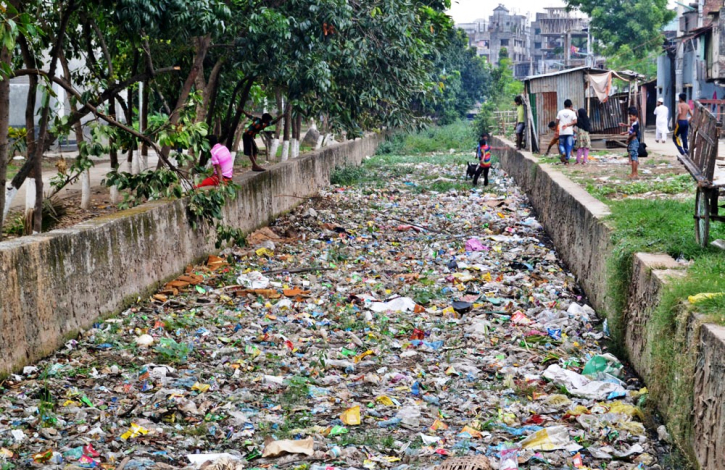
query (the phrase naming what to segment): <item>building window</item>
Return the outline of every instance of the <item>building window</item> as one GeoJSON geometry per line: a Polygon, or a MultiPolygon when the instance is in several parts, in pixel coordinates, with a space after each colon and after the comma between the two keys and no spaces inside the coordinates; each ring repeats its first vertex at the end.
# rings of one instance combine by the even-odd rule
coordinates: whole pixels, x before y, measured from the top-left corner
{"type": "Polygon", "coordinates": [[[535,35],[539,35],[541,34],[541,30],[540,28],[536,28],[535,31],[535,35]]]}
{"type": "Polygon", "coordinates": [[[535,49],[541,49],[542,45],[542,43],[540,42],[536,42],[534,45],[535,49]]]}
{"type": "Polygon", "coordinates": [[[503,46],[508,46],[509,44],[509,39],[501,39],[500,41],[500,45],[503,46]]]}

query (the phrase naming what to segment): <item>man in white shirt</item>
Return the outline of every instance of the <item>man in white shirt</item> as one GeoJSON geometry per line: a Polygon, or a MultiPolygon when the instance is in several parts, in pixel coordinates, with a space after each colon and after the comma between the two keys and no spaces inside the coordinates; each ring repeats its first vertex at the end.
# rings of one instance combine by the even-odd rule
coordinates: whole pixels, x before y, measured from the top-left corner
{"type": "Polygon", "coordinates": [[[556,122],[559,127],[559,143],[560,153],[563,154],[562,162],[567,165],[571,156],[574,144],[574,128],[577,122],[577,115],[572,108],[573,105],[571,99],[566,99],[564,103],[565,109],[560,110],[557,116],[556,122]]]}
{"type": "Polygon", "coordinates": [[[663,103],[663,99],[659,98],[657,101],[657,106],[654,111],[656,118],[656,132],[655,141],[658,142],[665,143],[667,138],[668,128],[669,114],[669,110],[663,103]]]}

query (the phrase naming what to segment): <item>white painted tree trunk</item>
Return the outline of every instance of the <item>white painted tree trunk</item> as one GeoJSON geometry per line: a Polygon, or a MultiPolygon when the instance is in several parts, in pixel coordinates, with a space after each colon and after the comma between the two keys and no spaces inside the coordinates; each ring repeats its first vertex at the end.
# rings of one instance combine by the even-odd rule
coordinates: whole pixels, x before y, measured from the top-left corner
{"type": "Polygon", "coordinates": [[[290,158],[292,159],[297,157],[297,146],[298,140],[293,138],[290,141],[290,158]]]}
{"type": "Polygon", "coordinates": [[[141,172],[146,171],[149,167],[148,159],[148,155],[141,155],[140,160],[141,172]]]}
{"type": "Polygon", "coordinates": [[[132,174],[136,175],[140,173],[142,171],[140,167],[140,152],[141,151],[137,150],[133,152],[132,163],[132,174]]]}
{"type": "Polygon", "coordinates": [[[271,143],[269,157],[271,161],[276,161],[276,157],[280,142],[278,138],[274,138],[271,143]]]}
{"type": "Polygon", "coordinates": [[[28,219],[35,207],[36,201],[36,187],[35,178],[28,177],[25,182],[26,189],[25,210],[25,216],[26,220],[28,219]]]}
{"type": "Polygon", "coordinates": [[[0,219],[0,228],[4,223],[11,206],[12,201],[17,194],[18,193],[18,189],[11,185],[7,185],[5,192],[5,203],[4,210],[2,215],[2,219],[0,219]]]}
{"type": "Polygon", "coordinates": [[[317,140],[317,142],[315,146],[315,150],[319,150],[322,146],[324,139],[324,135],[320,135],[317,140]]]}
{"type": "Polygon", "coordinates": [[[287,161],[289,157],[290,141],[283,141],[282,148],[281,161],[287,161]]]}
{"type": "Polygon", "coordinates": [[[116,186],[111,186],[110,189],[110,200],[112,204],[117,204],[119,200],[119,196],[118,189],[116,186]]]}
{"type": "Polygon", "coordinates": [[[86,210],[90,209],[91,195],[91,188],[90,171],[86,170],[80,175],[81,187],[81,208],[86,210]]]}

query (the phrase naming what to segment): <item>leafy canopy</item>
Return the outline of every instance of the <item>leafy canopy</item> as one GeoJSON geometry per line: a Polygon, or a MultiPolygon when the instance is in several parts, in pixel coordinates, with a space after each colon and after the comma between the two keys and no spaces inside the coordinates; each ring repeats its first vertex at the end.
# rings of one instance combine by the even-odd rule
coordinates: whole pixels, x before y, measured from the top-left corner
{"type": "Polygon", "coordinates": [[[649,52],[660,49],[662,42],[662,27],[672,20],[676,14],[673,10],[668,10],[668,0],[567,0],[568,7],[576,8],[585,13],[591,18],[590,26],[592,34],[596,40],[601,42],[604,46],[602,51],[605,56],[613,56],[621,53],[630,55],[634,58],[641,59],[645,58],[649,52]]]}

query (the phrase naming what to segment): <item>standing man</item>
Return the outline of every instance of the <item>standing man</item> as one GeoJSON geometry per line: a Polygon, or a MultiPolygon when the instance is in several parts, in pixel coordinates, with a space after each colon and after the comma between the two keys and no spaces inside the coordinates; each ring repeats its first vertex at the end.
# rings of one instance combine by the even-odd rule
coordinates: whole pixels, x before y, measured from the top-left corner
{"type": "Polygon", "coordinates": [[[679,102],[677,106],[677,123],[673,135],[673,140],[677,148],[681,155],[687,155],[689,152],[688,142],[689,118],[693,116],[689,106],[686,102],[686,95],[682,92],[679,96],[679,102]]]}
{"type": "Polygon", "coordinates": [[[256,117],[248,112],[244,111],[242,112],[253,121],[251,123],[245,131],[243,135],[243,150],[245,155],[249,156],[250,160],[252,163],[252,171],[259,172],[267,171],[257,164],[257,158],[259,151],[255,141],[258,134],[267,127],[273,125],[281,119],[283,115],[278,116],[274,121],[269,113],[264,113],[261,118],[256,117]]]}
{"type": "Polygon", "coordinates": [[[669,114],[669,110],[663,103],[663,99],[659,98],[657,101],[657,106],[654,111],[656,118],[656,130],[655,141],[663,143],[666,142],[666,139],[668,131],[669,114]]]}
{"type": "Polygon", "coordinates": [[[517,121],[515,130],[516,138],[516,149],[520,150],[522,147],[523,138],[525,126],[525,121],[523,101],[520,95],[517,95],[514,100],[517,111],[517,121]]]}
{"type": "Polygon", "coordinates": [[[556,123],[559,128],[559,145],[560,151],[563,155],[562,162],[566,165],[571,157],[574,141],[574,128],[577,123],[577,115],[572,108],[572,102],[570,99],[566,99],[564,103],[565,108],[560,111],[557,115],[556,123]]]}

